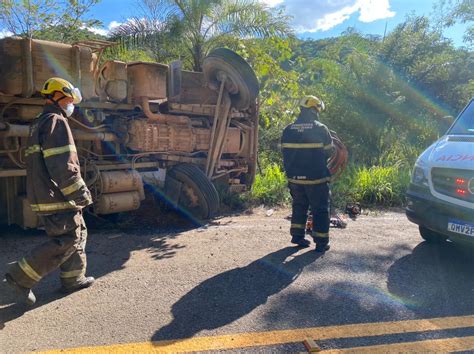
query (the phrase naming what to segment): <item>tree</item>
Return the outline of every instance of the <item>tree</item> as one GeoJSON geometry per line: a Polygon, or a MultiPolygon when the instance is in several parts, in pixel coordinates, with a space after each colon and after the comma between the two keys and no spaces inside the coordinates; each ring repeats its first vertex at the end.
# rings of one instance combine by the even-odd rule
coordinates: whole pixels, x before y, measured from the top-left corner
{"type": "Polygon", "coordinates": [[[293,38],[268,37],[263,39],[254,39],[242,40],[238,47],[239,54],[247,60],[257,75],[260,84],[259,103],[259,119],[260,127],[259,140],[260,152],[259,157],[263,164],[281,162],[280,150],[278,146],[280,141],[282,131],[294,118],[298,102],[303,94],[299,82],[302,75],[294,70],[290,61],[294,54],[292,49],[299,42],[293,38]]]}
{"type": "MultiPolygon", "coordinates": [[[[450,41],[444,38],[439,29],[433,29],[426,17],[410,17],[387,36],[380,50],[380,55],[383,61],[391,66],[410,87],[421,92],[437,102],[441,102],[449,112],[437,112],[442,115],[454,114],[463,107],[472,94],[469,90],[459,90],[460,86],[468,87],[474,79],[472,54],[463,49],[455,49],[450,41]]],[[[415,102],[420,106],[421,102],[427,108],[433,105],[427,100],[415,102]]],[[[412,97],[418,92],[414,91],[407,97],[412,97]]]]}
{"type": "MultiPolygon", "coordinates": [[[[143,11],[143,16],[137,17],[117,28],[114,32],[115,37],[122,38],[126,44],[132,41],[135,45],[148,47],[152,46],[156,49],[161,46],[162,53],[158,52],[157,56],[177,54],[176,48],[184,48],[184,61],[196,71],[201,71],[202,61],[212,49],[230,43],[235,43],[235,38],[265,37],[275,35],[285,36],[291,33],[289,18],[280,11],[273,11],[265,5],[255,0],[141,0],[141,7],[143,11]]],[[[163,58],[158,56],[157,61],[163,58]]]]}
{"type": "Polygon", "coordinates": [[[101,0],[0,0],[0,23],[9,31],[15,35],[30,38],[41,38],[66,42],[72,41],[86,37],[90,37],[91,33],[85,28],[100,25],[100,21],[93,19],[85,19],[86,15],[92,7],[101,0]]]}
{"type": "Polygon", "coordinates": [[[472,25],[474,18],[474,0],[440,0],[436,7],[441,14],[441,21],[442,25],[446,27],[450,27],[457,23],[468,24],[472,24],[467,27],[464,37],[464,42],[470,46],[474,46],[474,25],[472,25]]]}

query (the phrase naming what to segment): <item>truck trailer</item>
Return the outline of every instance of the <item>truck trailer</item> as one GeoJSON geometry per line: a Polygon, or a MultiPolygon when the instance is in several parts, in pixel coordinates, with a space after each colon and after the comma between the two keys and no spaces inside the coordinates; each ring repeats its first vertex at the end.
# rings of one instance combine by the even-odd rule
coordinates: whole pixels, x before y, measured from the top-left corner
{"type": "Polygon", "coordinates": [[[253,71],[246,61],[234,52],[225,48],[214,49],[204,60],[202,73],[183,70],[181,62],[175,61],[168,65],[154,62],[126,62],[103,59],[105,50],[115,44],[107,41],[90,40],[70,44],[16,37],[0,39],[0,225],[17,224],[24,228],[38,228],[40,220],[31,209],[26,196],[26,176],[25,153],[30,124],[42,111],[45,101],[39,93],[45,81],[51,77],[60,77],[69,81],[81,90],[83,100],[68,120],[76,142],[84,180],[93,194],[94,204],[88,211],[98,216],[138,210],[146,197],[158,198],[196,220],[201,221],[214,217],[219,210],[219,196],[216,186],[231,193],[239,193],[249,189],[255,177],[258,145],[258,98],[259,83],[253,71]]]}

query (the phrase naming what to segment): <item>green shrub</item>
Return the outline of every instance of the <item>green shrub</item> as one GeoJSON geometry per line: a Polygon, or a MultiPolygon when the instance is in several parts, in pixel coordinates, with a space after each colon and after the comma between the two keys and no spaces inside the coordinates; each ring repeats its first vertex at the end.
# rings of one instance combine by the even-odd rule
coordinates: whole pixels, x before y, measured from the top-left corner
{"type": "MultiPolygon", "coordinates": [[[[372,167],[349,165],[342,175],[331,185],[332,193],[332,204],[340,208],[344,207],[347,202],[359,202],[366,206],[402,206],[405,201],[405,192],[408,186],[410,177],[410,168],[404,163],[397,163],[387,166],[372,166],[372,167]]],[[[287,180],[284,173],[278,164],[274,163],[264,164],[263,172],[257,175],[250,194],[250,203],[255,204],[276,205],[284,205],[289,203],[291,199],[287,185],[287,180]]]]}
{"type": "Polygon", "coordinates": [[[251,198],[254,203],[269,205],[283,204],[288,202],[290,197],[287,185],[287,180],[285,175],[282,171],[278,164],[269,164],[264,169],[262,173],[257,175],[251,191],[251,198]]]}
{"type": "Polygon", "coordinates": [[[383,206],[400,206],[404,204],[405,198],[405,192],[409,183],[410,173],[410,169],[402,164],[395,164],[391,166],[356,167],[351,166],[346,170],[339,180],[334,183],[333,190],[333,200],[336,206],[342,206],[347,201],[357,201],[370,206],[378,205],[383,206]]]}

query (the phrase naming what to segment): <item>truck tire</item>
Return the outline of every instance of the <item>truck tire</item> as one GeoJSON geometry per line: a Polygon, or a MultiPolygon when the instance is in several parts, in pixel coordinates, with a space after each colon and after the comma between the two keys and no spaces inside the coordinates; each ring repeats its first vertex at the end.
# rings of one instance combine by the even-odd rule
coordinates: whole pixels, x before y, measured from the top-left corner
{"type": "Polygon", "coordinates": [[[206,81],[216,87],[220,86],[219,78],[221,73],[225,73],[230,81],[231,85],[226,85],[232,101],[232,106],[238,110],[245,110],[254,102],[258,95],[259,91],[259,82],[253,70],[247,62],[235,52],[226,48],[217,48],[210,53],[203,61],[203,71],[206,81]]]}
{"type": "Polygon", "coordinates": [[[182,183],[181,191],[177,203],[177,208],[188,216],[200,222],[212,218],[217,214],[219,207],[219,196],[217,191],[212,183],[198,166],[190,164],[178,164],[168,172],[168,176],[182,183]]]}
{"type": "Polygon", "coordinates": [[[419,231],[422,238],[426,241],[430,243],[439,243],[443,242],[447,240],[447,236],[444,235],[431,230],[426,228],[422,226],[419,226],[419,231]]]}

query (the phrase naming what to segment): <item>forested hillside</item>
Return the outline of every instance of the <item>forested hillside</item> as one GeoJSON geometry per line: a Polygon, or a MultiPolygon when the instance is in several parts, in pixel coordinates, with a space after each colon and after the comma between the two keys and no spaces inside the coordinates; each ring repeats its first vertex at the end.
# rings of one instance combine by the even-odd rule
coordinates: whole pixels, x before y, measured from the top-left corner
{"type": "Polygon", "coordinates": [[[409,179],[410,169],[419,153],[427,147],[446,131],[452,120],[474,94],[474,57],[472,51],[462,48],[456,48],[437,31],[431,27],[428,19],[423,17],[411,17],[384,38],[363,36],[349,29],[343,36],[326,40],[310,41],[274,38],[244,42],[238,50],[251,62],[262,82],[261,103],[261,166],[268,169],[266,179],[273,181],[258,180],[254,196],[268,202],[284,199],[285,181],[279,170],[281,163],[278,145],[281,131],[294,117],[298,110],[297,99],[306,93],[321,96],[326,104],[326,112],[321,115],[321,120],[332,130],[336,131],[349,149],[351,165],[335,186],[335,199],[342,202],[346,199],[354,199],[368,203],[381,203],[389,205],[399,205],[403,203],[403,194],[409,179]],[[282,187],[269,192],[276,185],[282,187]]]}

